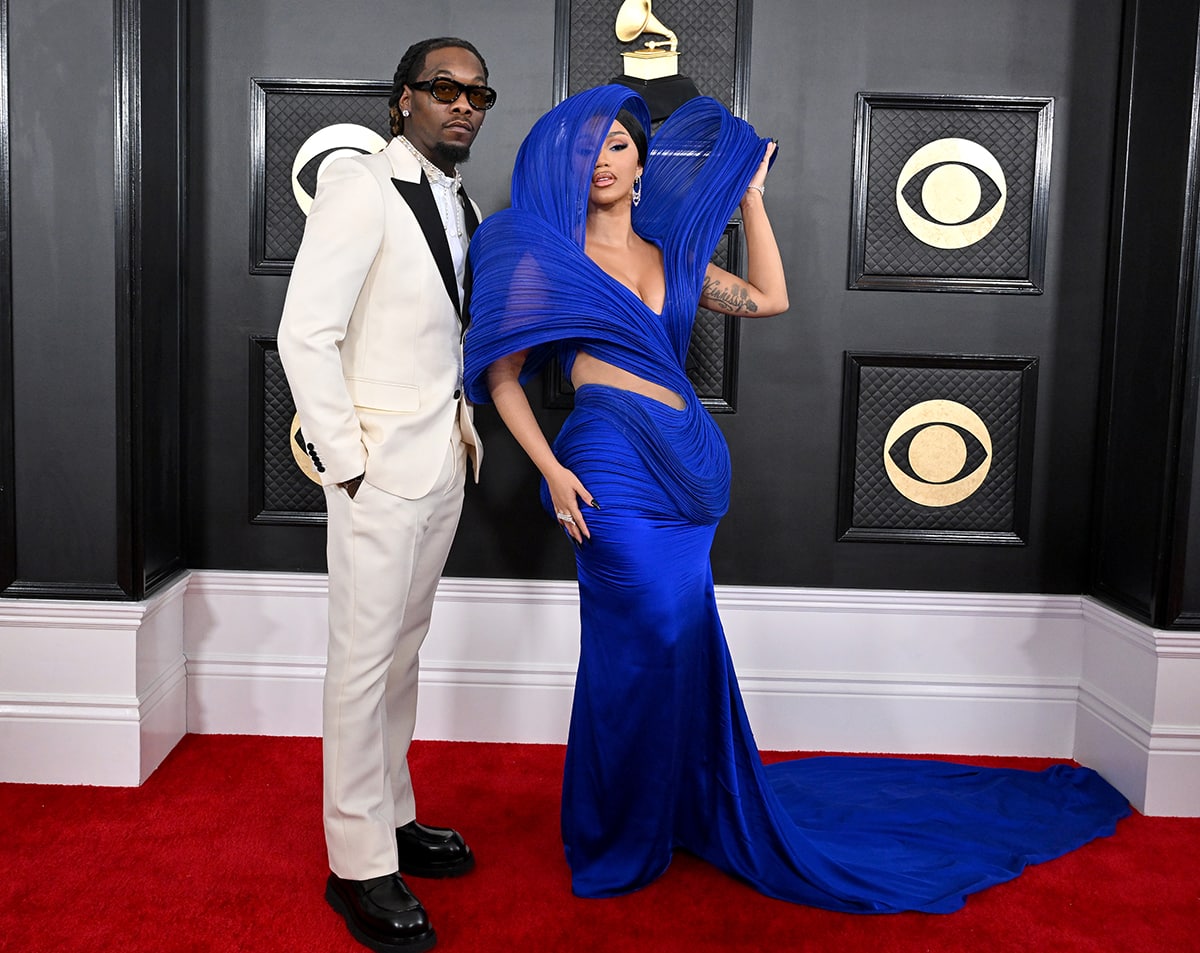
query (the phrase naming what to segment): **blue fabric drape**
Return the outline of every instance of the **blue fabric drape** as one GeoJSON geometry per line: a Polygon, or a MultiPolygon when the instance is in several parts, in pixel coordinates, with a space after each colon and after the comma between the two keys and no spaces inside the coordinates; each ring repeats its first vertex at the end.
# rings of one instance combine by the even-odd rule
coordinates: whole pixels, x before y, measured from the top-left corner
{"type": "MultiPolygon", "coordinates": [[[[554,442],[555,454],[604,506],[587,514],[592,540],[576,554],[581,604],[581,647],[563,787],[562,831],[576,894],[607,897],[637,889],[663,873],[675,849],[687,849],[774,897],[849,912],[952,911],[972,892],[1015,876],[1027,864],[1049,859],[1112,830],[1129,809],[1125,799],[1092,770],[1063,766],[1039,773],[971,767],[935,761],[834,757],[802,759],[764,769],[745,712],[716,606],[708,556],[717,521],[727,508],[730,468],[726,442],[688,383],[684,363],[704,272],[721,234],[764,153],[766,142],[712,99],[693,100],[676,111],[653,137],[633,227],[662,249],[668,290],[661,315],[588,259],[583,248],[589,183],[601,143],[619,109],[629,109],[650,127],[645,104],[625,87],[608,85],[571,97],[538,121],[520,150],[514,172],[511,208],[485,219],[470,244],[474,276],[472,320],[465,342],[465,383],[472,400],[487,401],[486,368],[505,354],[531,349],[521,376],[525,381],[557,354],[567,369],[580,349],[684,396],[682,411],[632,392],[595,384],[579,387],[572,412],[554,442]]],[[[543,505],[553,514],[543,481],[543,505]]]]}

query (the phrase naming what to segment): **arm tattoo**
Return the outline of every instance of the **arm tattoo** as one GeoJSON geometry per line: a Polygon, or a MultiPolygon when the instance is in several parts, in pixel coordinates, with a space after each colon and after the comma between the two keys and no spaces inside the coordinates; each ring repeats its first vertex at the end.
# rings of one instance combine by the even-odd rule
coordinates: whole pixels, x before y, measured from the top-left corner
{"type": "Polygon", "coordinates": [[[720,282],[707,276],[703,280],[702,295],[729,308],[733,312],[746,312],[753,313],[758,310],[758,305],[745,287],[741,286],[722,288],[720,282]]]}

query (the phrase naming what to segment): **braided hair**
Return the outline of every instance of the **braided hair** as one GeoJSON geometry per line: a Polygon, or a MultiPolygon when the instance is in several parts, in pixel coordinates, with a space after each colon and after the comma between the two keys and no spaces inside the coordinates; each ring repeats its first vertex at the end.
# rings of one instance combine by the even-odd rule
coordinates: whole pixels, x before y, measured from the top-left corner
{"type": "Polygon", "coordinates": [[[444,48],[463,48],[479,59],[485,80],[488,76],[487,65],[480,53],[470,42],[454,37],[437,37],[419,41],[410,46],[401,59],[394,74],[393,85],[388,101],[391,133],[395,137],[403,134],[404,120],[400,113],[398,103],[408,82],[424,70],[426,58],[429,53],[444,48]]]}

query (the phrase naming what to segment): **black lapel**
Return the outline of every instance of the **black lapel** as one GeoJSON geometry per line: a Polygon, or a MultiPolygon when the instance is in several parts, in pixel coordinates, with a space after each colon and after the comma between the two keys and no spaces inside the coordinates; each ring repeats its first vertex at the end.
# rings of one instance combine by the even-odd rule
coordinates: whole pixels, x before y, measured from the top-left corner
{"type": "MultiPolygon", "coordinates": [[[[469,255],[468,257],[464,277],[464,291],[463,302],[460,314],[464,336],[470,320],[469,308],[472,284],[472,272],[469,255]]],[[[470,239],[479,223],[474,208],[464,187],[460,186],[460,200],[463,206],[465,223],[468,239],[470,239]]]]}
{"type": "Polygon", "coordinates": [[[464,211],[466,228],[469,239],[472,235],[479,223],[474,208],[464,187],[460,184],[459,192],[464,211]]]}
{"type": "Polygon", "coordinates": [[[456,278],[450,250],[443,223],[427,178],[423,170],[420,181],[416,183],[408,182],[393,178],[393,182],[399,193],[409,205],[418,222],[441,275],[449,297],[457,312],[461,312],[456,278]]]}

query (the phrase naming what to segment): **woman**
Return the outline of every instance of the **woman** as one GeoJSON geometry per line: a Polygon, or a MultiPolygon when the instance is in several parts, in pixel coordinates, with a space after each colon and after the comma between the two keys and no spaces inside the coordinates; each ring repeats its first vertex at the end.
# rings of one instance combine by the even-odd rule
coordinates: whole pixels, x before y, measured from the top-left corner
{"type": "Polygon", "coordinates": [[[656,134],[648,155],[639,145],[650,118],[640,97],[615,84],[573,95],[537,122],[517,156],[510,209],[486,219],[472,238],[473,320],[466,339],[466,386],[473,401],[493,400],[506,424],[542,474],[542,502],[576,544],[581,606],[581,650],[564,776],[562,831],[575,894],[606,897],[641,888],[665,871],[675,848],[685,848],[775,897],[848,912],[953,911],[969,892],[1015,876],[1026,863],[1055,856],[1111,829],[1129,807],[1094,771],[1062,768],[1039,774],[895,759],[813,758],[763,768],[749,727],[716,608],[708,556],[717,521],[727,508],[730,470],[726,444],[689,384],[684,365],[696,304],[743,317],[774,314],[788,307],[783,269],[761,198],[774,147],[712,99],[694,99],[675,112],[656,134]],[[551,448],[536,422],[521,385],[556,355],[576,389],[574,408],[551,448]],[[713,266],[709,260],[729,217],[740,204],[749,260],[748,281],[713,266]]]}

